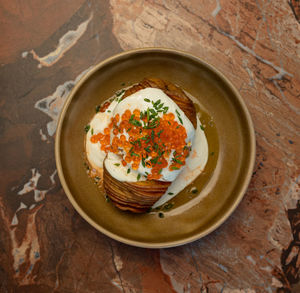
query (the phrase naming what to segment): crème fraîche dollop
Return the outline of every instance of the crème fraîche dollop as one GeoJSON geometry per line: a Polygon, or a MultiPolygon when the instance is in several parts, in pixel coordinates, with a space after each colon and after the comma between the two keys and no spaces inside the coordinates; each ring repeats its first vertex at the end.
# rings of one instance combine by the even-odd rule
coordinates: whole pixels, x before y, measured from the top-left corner
{"type": "Polygon", "coordinates": [[[151,180],[165,181],[172,182],[165,194],[154,206],[159,206],[177,194],[197,177],[204,170],[208,157],[208,147],[205,134],[201,127],[201,123],[198,117],[196,129],[177,104],[159,88],[144,88],[123,99],[121,94],[115,100],[106,103],[102,111],[97,113],[90,122],[85,144],[87,158],[93,169],[100,171],[104,166],[110,175],[119,181],[132,182],[151,180]]]}

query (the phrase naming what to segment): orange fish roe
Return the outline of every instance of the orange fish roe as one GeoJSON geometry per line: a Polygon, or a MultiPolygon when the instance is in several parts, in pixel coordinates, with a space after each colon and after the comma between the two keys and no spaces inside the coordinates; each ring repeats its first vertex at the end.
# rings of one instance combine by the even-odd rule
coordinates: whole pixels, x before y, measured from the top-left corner
{"type": "Polygon", "coordinates": [[[174,113],[166,113],[167,107],[164,108],[155,102],[154,109],[147,109],[147,111],[141,111],[136,108],[133,112],[126,110],[121,116],[118,114],[111,118],[111,122],[108,127],[104,129],[103,133],[96,134],[91,137],[91,142],[94,143],[100,142],[102,150],[106,152],[112,152],[121,156],[123,167],[130,163],[132,169],[137,170],[141,163],[143,167],[151,168],[151,173],[144,172],[148,180],[157,180],[162,177],[161,173],[163,169],[168,167],[170,171],[177,170],[184,166],[190,151],[190,147],[186,145],[186,141],[187,135],[185,127],[182,126],[182,121],[179,114],[180,125],[176,120],[174,113]],[[158,112],[164,112],[161,118],[158,112]],[[170,165],[169,166],[170,156],[172,156],[170,165]],[[165,109],[162,111],[159,109],[165,109]]]}

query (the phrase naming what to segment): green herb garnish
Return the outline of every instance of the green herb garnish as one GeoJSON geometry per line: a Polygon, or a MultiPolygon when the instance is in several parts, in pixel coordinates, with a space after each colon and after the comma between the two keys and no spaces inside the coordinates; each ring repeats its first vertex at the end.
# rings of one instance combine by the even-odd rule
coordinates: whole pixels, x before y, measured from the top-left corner
{"type": "Polygon", "coordinates": [[[156,164],[157,162],[159,157],[156,157],[150,160],[152,164],[156,164]]]}
{"type": "Polygon", "coordinates": [[[161,103],[161,100],[160,99],[156,101],[153,105],[155,107],[161,103]]]}
{"type": "Polygon", "coordinates": [[[148,152],[149,154],[150,150],[150,146],[148,146],[145,148],[143,149],[147,151],[145,152],[148,152]]]}
{"type": "Polygon", "coordinates": [[[87,134],[90,129],[90,125],[86,125],[84,129],[87,134]]]}
{"type": "Polygon", "coordinates": [[[179,170],[179,168],[175,166],[172,166],[171,169],[175,170],[179,170]]]}
{"type": "Polygon", "coordinates": [[[120,164],[118,163],[113,164],[116,166],[120,166],[120,164]]]}
{"type": "Polygon", "coordinates": [[[137,176],[137,180],[139,181],[141,176],[140,172],[137,176]]]}
{"type": "Polygon", "coordinates": [[[164,129],[160,130],[157,134],[158,137],[160,137],[160,136],[163,131],[163,130],[164,129]]]}
{"type": "Polygon", "coordinates": [[[140,121],[133,119],[135,120],[128,121],[135,126],[139,127],[143,125],[142,124],[140,121]]]}
{"type": "Polygon", "coordinates": [[[124,93],[125,91],[123,88],[122,90],[116,93],[117,98],[118,97],[124,93]]]}
{"type": "Polygon", "coordinates": [[[163,208],[165,210],[170,210],[174,205],[174,203],[170,203],[166,204],[163,208]]]}
{"type": "Polygon", "coordinates": [[[147,98],[145,98],[144,101],[149,102],[151,101],[147,98]]]}
{"type": "Polygon", "coordinates": [[[178,159],[175,158],[171,159],[175,162],[179,163],[179,164],[183,165],[183,162],[178,159]]]}
{"type": "Polygon", "coordinates": [[[130,168],[128,168],[127,173],[128,175],[130,172],[130,168]]]}
{"type": "Polygon", "coordinates": [[[143,156],[142,159],[142,166],[145,167],[145,160],[143,156]]]}
{"type": "Polygon", "coordinates": [[[164,107],[163,109],[163,113],[166,114],[169,108],[170,107],[164,107]]]}
{"type": "Polygon", "coordinates": [[[151,132],[151,138],[153,142],[154,140],[154,138],[155,134],[153,129],[151,132]]]}

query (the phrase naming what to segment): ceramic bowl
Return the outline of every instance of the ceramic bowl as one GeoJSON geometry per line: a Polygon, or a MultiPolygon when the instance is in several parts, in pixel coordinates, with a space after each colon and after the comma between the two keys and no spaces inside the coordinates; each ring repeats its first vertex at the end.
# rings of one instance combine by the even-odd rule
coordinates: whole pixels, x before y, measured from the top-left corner
{"type": "Polygon", "coordinates": [[[177,246],[196,240],[210,233],[222,224],[231,214],[242,199],[251,178],[255,159],[255,137],[252,121],[243,99],[228,79],[215,68],[199,58],[184,52],[160,48],[146,48],[121,53],[109,58],[95,66],[76,84],[66,101],[61,113],[56,134],[55,152],[58,174],[63,188],[71,203],[81,216],[96,229],[110,237],[127,244],[141,247],[158,248],[177,246]],[[164,217],[159,217],[157,213],[135,214],[121,211],[106,201],[104,195],[87,175],[84,152],[84,127],[95,114],[95,106],[100,104],[122,87],[129,86],[142,80],[145,77],[156,77],[167,80],[177,85],[195,97],[199,103],[197,109],[202,116],[209,147],[209,160],[203,173],[180,194],[176,196],[174,208],[164,213],[164,217]],[[200,191],[195,194],[189,193],[193,186],[200,191]]]}

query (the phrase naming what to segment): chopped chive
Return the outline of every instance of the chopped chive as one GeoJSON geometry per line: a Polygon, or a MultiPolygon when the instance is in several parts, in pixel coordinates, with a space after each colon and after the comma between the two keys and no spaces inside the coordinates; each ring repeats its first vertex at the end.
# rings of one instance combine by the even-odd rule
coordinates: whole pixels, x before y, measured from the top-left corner
{"type": "Polygon", "coordinates": [[[163,107],[164,103],[160,103],[162,104],[158,105],[157,109],[159,109],[163,107]]]}
{"type": "Polygon", "coordinates": [[[145,160],[143,156],[142,159],[142,165],[145,169],[145,160]]]}
{"type": "Polygon", "coordinates": [[[158,173],[158,174],[162,174],[161,173],[163,169],[161,168],[158,173]]]}
{"type": "Polygon", "coordinates": [[[175,170],[179,170],[179,168],[175,166],[172,166],[171,169],[175,170]]]}
{"type": "Polygon", "coordinates": [[[133,156],[139,157],[139,155],[133,152],[132,151],[130,155],[133,156]]]}
{"type": "Polygon", "coordinates": [[[154,140],[154,138],[155,134],[153,129],[151,132],[151,138],[153,142],[154,140]]]}
{"type": "Polygon", "coordinates": [[[153,109],[148,110],[155,116],[157,115],[157,112],[153,109]]]}
{"type": "Polygon", "coordinates": [[[147,98],[145,98],[144,101],[149,102],[151,101],[147,98]]]}
{"type": "Polygon", "coordinates": [[[130,117],[129,122],[130,122],[134,119],[135,115],[133,113],[130,117]]]}
{"type": "Polygon", "coordinates": [[[123,88],[122,90],[116,93],[117,98],[118,97],[124,93],[125,91],[123,88]]]}
{"type": "Polygon", "coordinates": [[[152,162],[150,163],[156,164],[158,160],[159,157],[156,157],[150,160],[152,162]]]}
{"type": "Polygon", "coordinates": [[[154,106],[155,107],[161,103],[161,100],[160,99],[158,100],[153,104],[154,106]]]}
{"type": "Polygon", "coordinates": [[[181,126],[179,125],[175,128],[177,129],[181,126]]]}
{"type": "Polygon", "coordinates": [[[97,105],[95,109],[95,110],[97,114],[100,110],[100,105],[97,105]]]}
{"type": "Polygon", "coordinates": [[[141,142],[139,138],[136,142],[138,143],[141,148],[141,142]]]}
{"type": "Polygon", "coordinates": [[[147,151],[145,152],[148,152],[149,154],[150,150],[150,146],[148,146],[145,148],[143,149],[147,151]]]}
{"type": "Polygon", "coordinates": [[[179,164],[183,165],[183,162],[175,158],[171,159],[175,162],[179,163],[179,164]]]}
{"type": "Polygon", "coordinates": [[[170,121],[167,121],[169,125],[171,125],[170,121]]]}
{"type": "Polygon", "coordinates": [[[84,129],[87,134],[90,128],[90,125],[86,125],[84,129]]]}
{"type": "Polygon", "coordinates": [[[116,166],[120,166],[120,164],[118,163],[113,164],[116,166]]]}
{"type": "Polygon", "coordinates": [[[95,134],[94,133],[94,129],[92,127],[91,131],[91,135],[95,134]]]}
{"type": "Polygon", "coordinates": [[[176,112],[179,117],[180,115],[180,114],[176,108],[175,112],[176,112]]]}
{"type": "Polygon", "coordinates": [[[151,120],[150,119],[149,107],[148,109],[147,107],[147,121],[151,120]]]}
{"type": "Polygon", "coordinates": [[[131,127],[127,129],[127,133],[128,132],[133,128],[131,127]]]}
{"type": "Polygon", "coordinates": [[[164,131],[162,130],[164,129],[160,130],[157,134],[158,137],[160,137],[160,134],[164,131]]]}
{"type": "Polygon", "coordinates": [[[178,118],[181,124],[183,124],[183,122],[181,118],[181,117],[178,116],[178,118]]]}
{"type": "Polygon", "coordinates": [[[130,172],[130,168],[128,168],[127,173],[128,175],[130,172]]]}
{"type": "Polygon", "coordinates": [[[141,176],[140,172],[137,176],[137,180],[139,181],[141,176]]]}
{"type": "Polygon", "coordinates": [[[163,109],[163,113],[166,114],[169,108],[170,107],[164,107],[163,109]]]}
{"type": "Polygon", "coordinates": [[[166,204],[163,208],[164,210],[168,210],[172,208],[174,205],[174,203],[170,203],[166,204]]]}
{"type": "Polygon", "coordinates": [[[159,146],[157,143],[154,143],[154,149],[157,153],[159,146]]]}
{"type": "Polygon", "coordinates": [[[135,126],[139,127],[143,125],[142,124],[140,121],[133,119],[130,121],[129,119],[129,122],[135,126]]]}
{"type": "Polygon", "coordinates": [[[201,130],[203,130],[204,132],[205,128],[201,125],[200,126],[201,130]]]}
{"type": "Polygon", "coordinates": [[[169,192],[168,195],[174,195],[174,193],[173,192],[169,192]]]}

